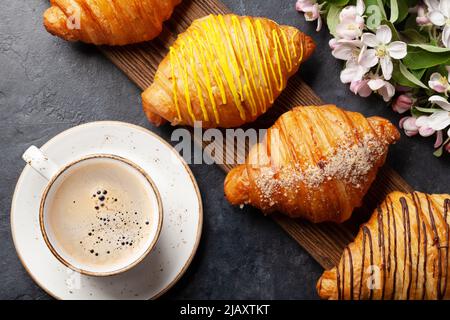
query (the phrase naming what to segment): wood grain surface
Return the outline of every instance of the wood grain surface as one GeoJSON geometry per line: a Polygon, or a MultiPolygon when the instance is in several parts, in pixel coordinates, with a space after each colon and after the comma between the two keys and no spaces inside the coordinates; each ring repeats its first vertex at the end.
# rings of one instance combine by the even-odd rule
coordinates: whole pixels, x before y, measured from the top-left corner
{"type": "MultiPolygon", "coordinates": [[[[315,224],[299,219],[292,219],[279,214],[271,216],[274,220],[306,250],[319,264],[328,269],[334,266],[339,260],[342,252],[345,247],[354,237],[361,223],[365,222],[374,210],[377,204],[381,202],[388,193],[395,190],[410,192],[412,188],[393,170],[386,165],[380,171],[376,180],[369,191],[364,200],[364,205],[355,212],[352,219],[341,225],[330,223],[315,224]]],[[[171,19],[166,22],[163,33],[156,39],[150,42],[137,45],[121,47],[100,47],[100,50],[140,88],[144,90],[152,83],[154,75],[160,62],[166,54],[170,45],[175,41],[176,35],[182,32],[196,19],[209,14],[223,14],[230,13],[229,9],[218,0],[184,0],[182,4],[177,7],[171,19]]],[[[288,86],[271,109],[256,122],[247,126],[254,128],[267,128],[284,112],[295,106],[302,105],[320,105],[324,103],[299,77],[295,76],[289,82],[288,86]]],[[[232,153],[234,157],[245,157],[248,147],[243,150],[226,149],[226,153],[232,153]]],[[[227,173],[234,165],[218,165],[227,173]]]]}

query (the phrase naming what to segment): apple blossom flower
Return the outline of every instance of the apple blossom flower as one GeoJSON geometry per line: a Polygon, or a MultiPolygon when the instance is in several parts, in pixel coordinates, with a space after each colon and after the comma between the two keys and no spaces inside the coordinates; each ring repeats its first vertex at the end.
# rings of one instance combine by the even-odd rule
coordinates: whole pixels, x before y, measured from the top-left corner
{"type": "Polygon", "coordinates": [[[419,128],[419,133],[423,136],[428,136],[434,134],[434,132],[444,129],[450,125],[450,112],[443,110],[439,110],[430,115],[423,116],[417,117],[416,124],[419,128]]]}
{"type": "Polygon", "coordinates": [[[355,94],[357,94],[362,97],[367,97],[371,95],[373,91],[372,90],[368,85],[368,79],[364,79],[360,80],[352,81],[350,85],[350,90],[355,94]]]}
{"type": "Polygon", "coordinates": [[[444,110],[439,110],[435,111],[430,115],[426,115],[418,117],[416,123],[417,126],[420,127],[419,132],[420,134],[420,128],[424,132],[423,136],[427,136],[426,134],[432,131],[434,132],[442,130],[450,126],[450,103],[445,98],[438,96],[433,96],[429,98],[429,101],[440,106],[444,110]]]}
{"type": "Polygon", "coordinates": [[[302,12],[304,12],[305,20],[308,21],[313,21],[317,20],[318,21],[316,31],[320,31],[322,26],[322,19],[320,14],[322,5],[318,4],[315,0],[298,0],[296,3],[296,10],[302,12]]]}
{"type": "Polygon", "coordinates": [[[450,90],[450,66],[446,67],[449,73],[448,78],[436,72],[432,74],[428,83],[429,87],[435,91],[441,93],[445,93],[450,90]]]}
{"type": "Polygon", "coordinates": [[[433,1],[429,1],[431,6],[433,6],[430,11],[428,16],[431,22],[436,26],[443,27],[442,38],[442,42],[446,48],[450,48],[450,1],[446,0],[440,0],[438,8],[434,7],[437,5],[433,1]]]}
{"type": "Polygon", "coordinates": [[[367,84],[371,90],[375,91],[376,92],[382,96],[384,101],[387,102],[395,95],[395,87],[389,82],[384,79],[380,78],[379,76],[371,75],[371,79],[369,80],[367,84]]]}
{"type": "Polygon", "coordinates": [[[356,39],[360,37],[365,26],[365,22],[363,16],[365,10],[365,6],[363,0],[357,0],[357,6],[348,6],[342,9],[339,16],[339,21],[340,21],[336,27],[336,35],[340,38],[350,40],[356,39]]]}
{"type": "Polygon", "coordinates": [[[419,131],[419,127],[416,124],[416,118],[409,116],[408,116],[401,119],[399,125],[400,128],[404,129],[405,134],[409,137],[411,137],[417,135],[419,131]]]}
{"type": "Polygon", "coordinates": [[[400,94],[396,99],[392,105],[392,109],[396,112],[401,114],[411,109],[412,105],[414,104],[414,100],[411,95],[412,94],[400,94]]]}
{"type": "Polygon", "coordinates": [[[363,67],[370,68],[380,63],[383,75],[386,80],[391,80],[393,69],[393,64],[390,58],[397,59],[403,59],[407,54],[407,47],[406,43],[399,41],[391,42],[392,38],[392,31],[388,26],[384,25],[377,28],[376,34],[370,33],[363,33],[361,41],[365,46],[362,50],[358,61],[363,67]],[[366,49],[366,47],[370,47],[374,49],[366,49]]]}

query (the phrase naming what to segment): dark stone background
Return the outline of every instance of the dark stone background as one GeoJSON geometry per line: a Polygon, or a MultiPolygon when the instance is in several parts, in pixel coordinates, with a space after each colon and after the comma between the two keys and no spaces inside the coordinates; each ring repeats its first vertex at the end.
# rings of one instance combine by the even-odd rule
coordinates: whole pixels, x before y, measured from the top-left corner
{"type": "MultiPolygon", "coordinates": [[[[157,129],[148,124],[141,109],[140,92],[125,76],[93,47],[81,44],[71,44],[50,36],[43,28],[41,15],[48,6],[48,0],[1,0],[0,5],[0,242],[0,299],[46,299],[50,298],[29,277],[17,258],[11,239],[9,219],[10,205],[14,187],[24,164],[21,160],[21,154],[30,144],[41,145],[58,133],[75,125],[96,120],[117,120],[131,122],[148,128],[168,139],[172,130],[168,127],[157,129]]],[[[294,241],[269,219],[262,216],[256,210],[232,208],[224,199],[222,183],[225,175],[218,167],[203,165],[191,166],[203,195],[205,220],[202,241],[194,262],[180,282],[166,294],[165,299],[316,299],[315,284],[322,271],[321,267],[294,241]]],[[[314,23],[308,24],[294,9],[295,0],[223,0],[235,13],[270,17],[278,22],[299,27],[314,38],[318,45],[315,55],[302,68],[300,75],[324,101],[362,112],[367,116],[381,115],[397,123],[400,117],[394,113],[378,98],[363,99],[353,95],[339,80],[340,64],[331,55],[327,45],[329,36],[326,30],[316,34],[314,23]]],[[[388,161],[415,189],[431,193],[450,192],[449,173],[450,163],[448,155],[438,160],[432,154],[432,140],[420,138],[409,139],[403,135],[401,141],[392,148],[388,161]]]]}

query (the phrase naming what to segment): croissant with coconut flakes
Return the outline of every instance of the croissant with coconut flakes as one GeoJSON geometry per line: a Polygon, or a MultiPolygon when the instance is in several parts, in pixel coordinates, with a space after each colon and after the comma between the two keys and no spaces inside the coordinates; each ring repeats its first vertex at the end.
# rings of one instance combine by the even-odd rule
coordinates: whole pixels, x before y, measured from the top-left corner
{"type": "Polygon", "coordinates": [[[315,222],[329,221],[342,222],[349,218],[354,208],[361,205],[363,197],[374,180],[379,168],[384,164],[389,145],[399,140],[399,132],[389,121],[379,117],[366,118],[359,113],[345,111],[332,105],[323,106],[297,107],[282,115],[268,131],[263,142],[254,146],[250,151],[246,163],[231,170],[227,176],[224,184],[225,194],[230,203],[234,205],[250,204],[260,209],[266,214],[277,211],[284,213],[292,217],[300,217],[315,222]]]}

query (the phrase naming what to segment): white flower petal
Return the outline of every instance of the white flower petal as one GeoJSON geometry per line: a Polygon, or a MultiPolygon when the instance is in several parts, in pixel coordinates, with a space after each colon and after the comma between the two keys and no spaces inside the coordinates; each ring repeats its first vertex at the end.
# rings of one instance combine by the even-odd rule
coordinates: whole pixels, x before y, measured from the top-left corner
{"type": "Polygon", "coordinates": [[[357,0],[356,8],[356,12],[361,16],[365,13],[365,4],[363,0],[357,0]]]}
{"type": "Polygon", "coordinates": [[[442,41],[444,45],[446,48],[450,48],[450,25],[448,24],[444,27],[442,35],[442,41]]]}
{"type": "Polygon", "coordinates": [[[357,14],[357,11],[355,6],[347,6],[341,10],[339,17],[341,23],[342,22],[346,20],[349,21],[353,21],[355,18],[357,14]]]}
{"type": "Polygon", "coordinates": [[[390,80],[392,76],[393,68],[393,64],[391,60],[388,56],[386,56],[380,59],[380,63],[383,75],[385,79],[386,80],[390,80]]]}
{"type": "Polygon", "coordinates": [[[445,25],[446,21],[445,17],[441,12],[437,11],[433,11],[429,13],[429,18],[430,20],[434,25],[441,26],[445,25]]]}
{"type": "Polygon", "coordinates": [[[322,19],[320,15],[319,13],[317,26],[316,31],[317,32],[319,32],[321,30],[322,26],[322,19]]]}
{"type": "Polygon", "coordinates": [[[357,71],[355,68],[351,67],[350,68],[346,68],[342,70],[340,75],[340,79],[342,83],[348,83],[352,82],[355,78],[357,71]]]}
{"type": "Polygon", "coordinates": [[[439,106],[443,109],[450,112],[450,102],[446,99],[440,96],[436,95],[429,97],[429,101],[433,103],[438,105],[439,106]]]}
{"type": "Polygon", "coordinates": [[[362,32],[360,28],[353,22],[345,22],[338,24],[336,27],[336,35],[340,38],[352,40],[357,38],[360,37],[362,32]]]}
{"type": "Polygon", "coordinates": [[[368,81],[368,86],[374,91],[378,90],[384,86],[385,82],[384,80],[380,79],[373,79],[368,81]]]}
{"type": "Polygon", "coordinates": [[[406,43],[399,41],[395,41],[391,43],[390,43],[387,48],[390,56],[395,59],[400,59],[404,58],[407,54],[407,47],[406,43]]]}
{"type": "Polygon", "coordinates": [[[390,42],[392,38],[392,33],[391,29],[387,26],[386,25],[382,25],[377,29],[376,34],[376,38],[379,43],[386,44],[390,43],[390,42]]]}
{"type": "Polygon", "coordinates": [[[428,122],[428,126],[436,131],[439,130],[445,129],[446,127],[450,125],[450,113],[447,111],[438,111],[429,116],[428,122]]]}
{"type": "Polygon", "coordinates": [[[431,11],[438,10],[439,8],[439,0],[424,0],[424,1],[427,6],[430,12],[431,11]]]}
{"type": "Polygon", "coordinates": [[[450,18],[450,1],[448,0],[441,0],[439,6],[440,11],[445,17],[450,18]]]}
{"type": "Polygon", "coordinates": [[[415,124],[419,127],[428,126],[429,122],[429,116],[421,116],[417,118],[415,124]]]}
{"type": "Polygon", "coordinates": [[[374,49],[365,49],[363,48],[360,53],[359,57],[358,58],[358,63],[364,67],[366,68],[370,68],[376,65],[377,65],[379,59],[376,55],[376,50],[374,49]]]}
{"type": "Polygon", "coordinates": [[[351,59],[353,55],[353,48],[349,46],[345,45],[338,45],[332,52],[332,54],[335,58],[347,61],[351,59]]]}
{"type": "Polygon", "coordinates": [[[364,33],[362,36],[361,41],[363,44],[369,47],[375,47],[379,44],[377,38],[375,34],[369,33],[364,33]]]}

